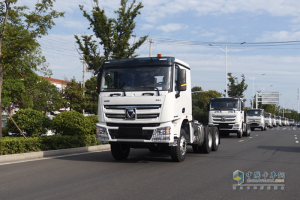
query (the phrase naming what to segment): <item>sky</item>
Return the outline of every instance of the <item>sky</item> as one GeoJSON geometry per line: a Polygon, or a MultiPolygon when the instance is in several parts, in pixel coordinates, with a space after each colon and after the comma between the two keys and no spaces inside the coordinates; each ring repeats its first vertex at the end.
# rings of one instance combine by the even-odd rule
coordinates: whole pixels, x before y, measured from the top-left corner
{"type": "MultiPolygon", "coordinates": [[[[228,47],[227,62],[227,70],[241,81],[241,75],[244,73],[248,87],[245,92],[246,106],[250,106],[250,101],[253,91],[280,92],[280,100],[279,105],[291,109],[298,110],[297,90],[300,86],[300,72],[299,68],[300,62],[300,0],[167,0],[142,0],[144,7],[141,11],[141,15],[136,18],[136,25],[135,34],[139,37],[147,35],[153,39],[152,48],[152,56],[159,54],[163,56],[173,56],[189,64],[191,68],[192,78],[192,86],[200,86],[205,90],[214,90],[224,93],[225,85],[225,52],[221,51],[228,47]],[[247,43],[238,46],[242,41],[247,43]],[[255,78],[253,88],[253,81],[250,77],[255,78]]],[[[54,4],[54,9],[61,12],[65,12],[65,17],[55,20],[56,25],[50,30],[48,35],[39,40],[43,53],[53,73],[52,78],[62,79],[75,77],[77,81],[82,81],[83,67],[75,47],[74,35],[93,34],[88,28],[89,24],[78,5],[84,5],[84,9],[90,14],[92,9],[92,0],[57,0],[54,4]]],[[[104,9],[108,17],[116,17],[113,11],[118,8],[120,0],[99,0],[99,6],[104,9]]],[[[141,57],[149,57],[149,42],[145,42],[136,52],[141,57]]],[[[19,0],[17,5],[26,5],[32,8],[36,2],[32,0],[19,0]]],[[[93,73],[86,73],[86,79],[91,77],[93,73]]]]}

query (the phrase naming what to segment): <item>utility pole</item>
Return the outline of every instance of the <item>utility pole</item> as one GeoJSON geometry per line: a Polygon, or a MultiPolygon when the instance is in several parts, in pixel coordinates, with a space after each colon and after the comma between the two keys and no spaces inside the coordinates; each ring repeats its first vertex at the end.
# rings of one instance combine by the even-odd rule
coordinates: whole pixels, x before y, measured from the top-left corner
{"type": "Polygon", "coordinates": [[[297,95],[297,105],[298,103],[297,108],[297,115],[299,112],[299,87],[297,90],[298,94],[297,95]]]}
{"type": "MultiPolygon", "coordinates": [[[[83,78],[82,83],[83,95],[84,97],[85,89],[84,91],[85,85],[85,63],[84,54],[82,58],[79,59],[82,60],[83,66],[83,75],[82,80],[83,78]]],[[[84,109],[82,109],[82,114],[84,114],[84,109]]]]}
{"type": "Polygon", "coordinates": [[[150,47],[149,53],[149,57],[151,57],[151,53],[152,49],[151,50],[152,44],[153,42],[154,44],[154,40],[153,39],[149,39],[150,47]]]}

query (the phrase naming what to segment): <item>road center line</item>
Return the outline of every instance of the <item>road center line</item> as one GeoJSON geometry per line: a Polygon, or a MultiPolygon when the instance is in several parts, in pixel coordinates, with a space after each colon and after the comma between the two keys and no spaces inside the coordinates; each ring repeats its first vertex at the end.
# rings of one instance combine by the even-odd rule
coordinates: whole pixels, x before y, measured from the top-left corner
{"type": "Polygon", "coordinates": [[[238,141],[241,142],[245,140],[243,140],[238,141]]]}
{"type": "Polygon", "coordinates": [[[297,139],[297,137],[294,138],[297,139]]]}
{"type": "Polygon", "coordinates": [[[253,137],[248,137],[251,138],[253,137]]]}
{"type": "Polygon", "coordinates": [[[299,143],[299,141],[296,141],[296,143],[299,143]]]}

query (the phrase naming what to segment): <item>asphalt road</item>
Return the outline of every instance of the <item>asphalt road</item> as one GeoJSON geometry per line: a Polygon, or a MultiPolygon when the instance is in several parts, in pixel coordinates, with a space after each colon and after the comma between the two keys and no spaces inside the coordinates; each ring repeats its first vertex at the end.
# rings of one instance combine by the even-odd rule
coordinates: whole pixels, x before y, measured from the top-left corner
{"type": "Polygon", "coordinates": [[[195,154],[190,147],[185,161],[180,163],[172,162],[169,154],[152,153],[147,150],[132,149],[128,160],[120,162],[114,160],[109,151],[92,153],[74,156],[63,157],[52,159],[10,164],[0,164],[0,199],[88,199],[273,199],[300,199],[300,143],[295,142],[300,140],[299,127],[295,130],[291,128],[275,128],[267,131],[252,131],[250,137],[239,139],[233,134],[225,138],[221,138],[221,144],[218,151],[207,154],[195,154]],[[255,190],[252,186],[249,190],[245,186],[242,191],[238,186],[235,191],[232,186],[238,182],[233,179],[233,173],[236,169],[245,173],[245,181],[247,172],[266,172],[270,175],[273,170],[276,174],[280,172],[285,172],[284,190],[274,190],[274,186],[269,190],[265,187],[262,191],[259,187],[255,190]]]}

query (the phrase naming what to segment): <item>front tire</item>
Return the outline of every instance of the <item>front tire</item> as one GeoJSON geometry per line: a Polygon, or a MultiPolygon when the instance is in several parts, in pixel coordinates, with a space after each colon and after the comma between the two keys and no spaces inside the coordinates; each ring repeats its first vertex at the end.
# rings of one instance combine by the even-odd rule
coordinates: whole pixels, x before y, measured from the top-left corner
{"type": "Polygon", "coordinates": [[[178,162],[184,161],[186,154],[187,150],[187,146],[186,133],[184,129],[181,129],[180,134],[180,136],[178,140],[177,141],[177,146],[171,147],[170,148],[171,153],[171,157],[173,161],[178,162]]]}
{"type": "Polygon", "coordinates": [[[242,130],[237,132],[237,136],[238,138],[242,138],[242,130]]]}
{"type": "Polygon", "coordinates": [[[130,151],[130,147],[127,145],[119,143],[111,143],[111,152],[113,157],[117,160],[123,160],[127,159],[128,156],[130,151]]]}

